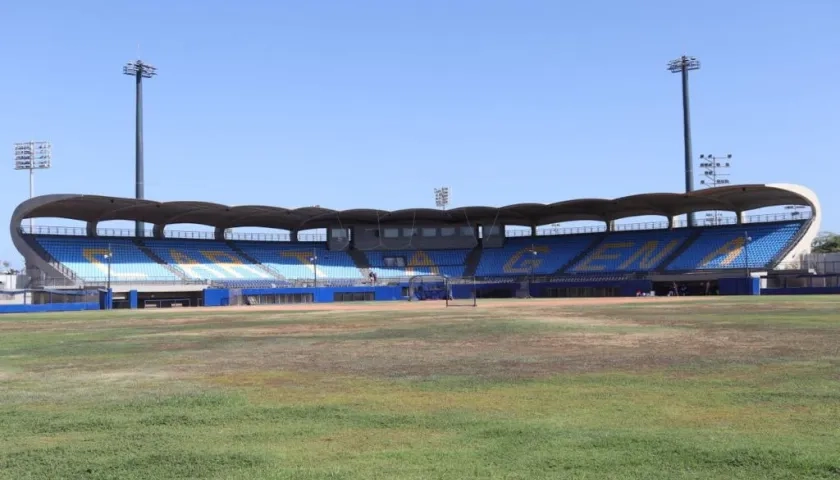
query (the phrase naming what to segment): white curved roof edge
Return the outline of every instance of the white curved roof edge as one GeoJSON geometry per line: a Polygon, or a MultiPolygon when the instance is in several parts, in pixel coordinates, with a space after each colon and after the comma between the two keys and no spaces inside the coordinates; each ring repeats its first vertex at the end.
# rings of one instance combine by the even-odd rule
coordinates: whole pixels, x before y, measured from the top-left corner
{"type": "MultiPolygon", "coordinates": [[[[769,201],[767,205],[751,206],[748,211],[767,206],[793,204],[810,206],[815,212],[819,211],[819,201],[813,191],[801,185],[782,183],[770,184],[756,184],[734,185],[695,191],[690,194],[674,193],[655,193],[631,195],[614,199],[585,199],[569,200],[548,204],[517,204],[499,207],[470,207],[454,208],[445,212],[424,208],[423,212],[434,212],[442,222],[451,221],[451,213],[466,209],[475,209],[484,213],[488,210],[494,210],[510,217],[507,221],[513,224],[528,217],[547,216],[543,225],[559,221],[588,220],[607,220],[610,213],[610,220],[646,215],[680,215],[690,211],[723,210],[738,211],[736,205],[726,198],[741,193],[763,189],[773,198],[772,191],[785,192],[775,202],[769,201]],[[670,208],[674,203],[695,204],[699,208],[677,212],[670,208]],[[603,212],[596,209],[610,207],[626,203],[624,211],[603,212]],[[582,203],[577,211],[567,208],[582,203]],[[704,205],[706,197],[710,201],[704,205]]],[[[24,201],[13,211],[12,228],[16,229],[19,225],[16,220],[26,218],[32,210],[65,200],[92,198],[99,201],[112,203],[116,200],[133,206],[137,201],[133,199],[79,194],[48,194],[24,201]]],[[[149,207],[180,207],[193,204],[215,208],[226,213],[233,209],[240,208],[205,202],[159,202],[145,200],[139,201],[149,207]]],[[[288,226],[270,225],[275,228],[291,228],[295,222],[299,228],[315,220],[322,220],[321,211],[314,215],[307,212],[297,212],[304,216],[288,220],[288,226]]],[[[280,207],[250,205],[244,208],[256,209],[260,212],[287,214],[296,212],[280,207]]],[[[171,224],[173,219],[181,219],[196,212],[186,210],[169,212],[165,224],[171,224]]],[[[381,210],[355,209],[338,211],[321,208],[331,214],[385,212],[381,210]]],[[[74,219],[82,221],[100,221],[102,212],[92,213],[92,219],[81,216],[47,215],[74,219]]],[[[106,220],[120,219],[156,223],[159,219],[136,216],[112,217],[106,220]]],[[[204,216],[199,219],[186,219],[186,223],[197,223],[220,227],[215,223],[207,223],[207,212],[200,212],[204,216]]],[[[411,213],[412,208],[388,212],[389,215],[411,213]]],[[[111,213],[123,209],[117,206],[111,213]]],[[[226,218],[228,224],[236,219],[226,218]]],[[[256,223],[247,226],[265,226],[256,223]]]]}
{"type": "Polygon", "coordinates": [[[791,250],[781,259],[779,263],[782,267],[789,266],[796,268],[802,255],[811,253],[813,242],[820,232],[822,216],[821,205],[815,192],[807,187],[795,184],[790,184],[781,183],[777,184],[766,184],[767,187],[782,189],[796,194],[808,201],[812,209],[812,215],[809,223],[807,229],[791,250]]]}
{"type": "Polygon", "coordinates": [[[819,212],[821,213],[821,208],[819,200],[815,192],[812,190],[804,186],[796,184],[780,183],[774,183],[770,184],[765,184],[766,187],[779,189],[788,191],[799,195],[808,201],[813,210],[815,215],[819,212]]]}

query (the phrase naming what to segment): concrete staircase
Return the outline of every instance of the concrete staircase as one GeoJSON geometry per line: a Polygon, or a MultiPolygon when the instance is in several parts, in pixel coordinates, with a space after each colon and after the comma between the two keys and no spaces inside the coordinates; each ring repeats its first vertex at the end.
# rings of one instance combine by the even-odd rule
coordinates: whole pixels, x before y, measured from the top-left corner
{"type": "Polygon", "coordinates": [[[246,260],[255,266],[276,279],[281,280],[286,280],[286,277],[274,269],[261,263],[240,249],[238,245],[232,241],[229,240],[225,242],[233,251],[246,260]]]}
{"type": "Polygon", "coordinates": [[[475,276],[475,272],[476,272],[479,265],[483,250],[483,247],[480,245],[476,245],[468,254],[465,261],[465,267],[463,275],[466,277],[470,277],[475,276]]]}
{"type": "Polygon", "coordinates": [[[371,271],[371,266],[368,259],[363,251],[358,250],[354,249],[345,250],[354,262],[355,266],[359,269],[364,279],[367,279],[371,271]]]}
{"type": "Polygon", "coordinates": [[[802,225],[796,235],[789,242],[786,247],[777,253],[764,267],[771,268],[777,266],[779,262],[781,262],[801,240],[810,227],[813,221],[813,217],[811,217],[802,225]]]}
{"type": "Polygon", "coordinates": [[[21,236],[29,247],[40,257],[46,261],[49,267],[50,267],[56,272],[43,272],[48,277],[52,276],[52,273],[57,273],[75,283],[82,281],[72,271],[63,264],[57,260],[44,249],[36,240],[34,236],[26,234],[21,236]]]}
{"type": "Polygon", "coordinates": [[[182,270],[167,263],[153,251],[144,244],[141,238],[133,238],[132,241],[144,254],[162,266],[174,275],[184,281],[195,280],[188,277],[182,270]]]}

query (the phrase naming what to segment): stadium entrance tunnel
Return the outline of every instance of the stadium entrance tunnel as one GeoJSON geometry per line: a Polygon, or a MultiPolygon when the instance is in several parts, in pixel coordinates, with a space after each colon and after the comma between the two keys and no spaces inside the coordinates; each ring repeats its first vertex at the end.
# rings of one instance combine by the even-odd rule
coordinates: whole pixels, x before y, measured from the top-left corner
{"type": "Polygon", "coordinates": [[[557,279],[553,281],[541,281],[532,283],[529,288],[530,297],[570,298],[599,297],[627,297],[636,296],[640,292],[650,292],[653,288],[653,283],[649,280],[614,280],[610,281],[598,280],[588,281],[574,278],[576,279],[557,279]]]}
{"type": "MultiPolygon", "coordinates": [[[[203,306],[203,291],[195,291],[193,292],[145,292],[137,293],[137,299],[136,308],[173,308],[203,306]]],[[[114,300],[113,308],[131,308],[131,299],[132,291],[125,294],[114,294],[114,300]]]]}
{"type": "Polygon", "coordinates": [[[515,298],[518,284],[490,284],[488,285],[481,285],[477,287],[476,292],[477,298],[484,299],[496,299],[515,298]]]}
{"type": "Polygon", "coordinates": [[[656,296],[695,296],[720,295],[720,289],[718,279],[710,279],[708,280],[691,280],[669,281],[654,282],[653,287],[656,296]]]}

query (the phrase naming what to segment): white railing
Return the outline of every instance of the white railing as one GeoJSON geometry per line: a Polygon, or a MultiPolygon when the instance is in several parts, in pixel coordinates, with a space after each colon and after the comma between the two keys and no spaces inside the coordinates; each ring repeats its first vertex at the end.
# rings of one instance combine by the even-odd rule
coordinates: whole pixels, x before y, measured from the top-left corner
{"type": "MultiPolygon", "coordinates": [[[[35,226],[31,228],[27,225],[22,224],[19,231],[23,234],[62,236],[77,236],[82,237],[87,236],[87,227],[49,226],[35,226]]],[[[291,233],[254,233],[225,231],[225,240],[272,242],[291,241],[291,233]]],[[[164,234],[166,239],[182,239],[215,240],[215,231],[200,231],[166,230],[164,234]]],[[[97,228],[96,233],[98,237],[125,237],[130,238],[134,237],[135,230],[130,228],[97,228]]],[[[327,241],[326,234],[320,234],[298,233],[298,241],[327,241]]],[[[144,238],[153,239],[153,230],[148,229],[144,230],[144,238]]]]}
{"type": "MultiPolygon", "coordinates": [[[[287,242],[291,240],[291,233],[262,233],[225,231],[225,240],[265,242],[287,242]]],[[[19,231],[23,234],[73,236],[87,236],[86,227],[42,226],[35,226],[30,229],[28,225],[22,224],[19,231]]],[[[750,215],[744,217],[743,223],[766,223],[809,219],[812,215],[812,211],[794,211],[781,213],[750,215]]],[[[578,227],[545,227],[537,228],[537,236],[569,235],[606,232],[608,227],[604,224],[578,227]]],[[[194,231],[168,230],[164,232],[165,238],[180,239],[215,240],[215,231],[194,231]]],[[[614,224],[614,231],[630,231],[668,229],[668,221],[634,223],[614,224]]],[[[711,227],[737,224],[736,216],[726,217],[696,218],[695,226],[711,227]]],[[[134,237],[134,229],[126,228],[97,228],[96,232],[99,237],[134,237]]],[[[326,233],[298,233],[298,241],[327,241],[326,233]]],[[[507,237],[531,236],[530,228],[509,228],[505,233],[507,237]]],[[[674,221],[674,228],[688,227],[685,220],[674,221]]],[[[144,233],[145,238],[153,238],[153,231],[148,229],[144,233]]]]}
{"type": "MultiPolygon", "coordinates": [[[[743,223],[766,223],[804,220],[811,219],[812,211],[792,212],[754,215],[744,216],[743,223]]],[[[577,227],[537,227],[537,236],[547,236],[568,235],[607,232],[607,224],[577,227]]],[[[621,224],[614,224],[614,231],[630,231],[668,229],[668,221],[659,221],[657,222],[648,222],[621,224]]],[[[708,227],[734,225],[738,224],[736,216],[728,216],[730,217],[700,218],[695,218],[695,226],[708,227]]],[[[511,228],[506,231],[506,237],[519,237],[531,235],[531,230],[524,228],[511,228]]],[[[679,220],[674,222],[674,228],[688,227],[687,220],[679,220]]]]}

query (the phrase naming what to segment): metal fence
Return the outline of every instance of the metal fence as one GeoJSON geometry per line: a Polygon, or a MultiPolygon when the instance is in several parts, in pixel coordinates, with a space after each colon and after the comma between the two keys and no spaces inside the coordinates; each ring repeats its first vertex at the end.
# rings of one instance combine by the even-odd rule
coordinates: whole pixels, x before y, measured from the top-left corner
{"type": "Polygon", "coordinates": [[[840,274],[824,274],[820,275],[806,274],[801,275],[785,276],[770,276],[766,278],[767,288],[832,288],[840,287],[840,274]]]}
{"type": "MultiPolygon", "coordinates": [[[[213,282],[208,279],[192,279],[184,280],[172,277],[151,277],[133,278],[111,277],[110,284],[114,286],[147,285],[209,285],[213,282]]],[[[109,283],[108,277],[88,277],[81,280],[85,286],[106,287],[109,283]]]]}
{"type": "Polygon", "coordinates": [[[840,254],[836,253],[830,254],[804,254],[798,259],[788,262],[784,262],[777,265],[776,270],[795,270],[806,271],[811,273],[820,275],[827,274],[840,274],[840,254]]]}
{"type": "Polygon", "coordinates": [[[44,289],[27,289],[23,290],[4,290],[0,291],[0,305],[54,304],[83,303],[94,303],[99,301],[99,291],[88,289],[58,290],[44,289]]]}
{"type": "Polygon", "coordinates": [[[814,271],[819,274],[833,273],[832,274],[840,273],[840,253],[813,253],[802,255],[800,259],[806,269],[814,271]]]}
{"type": "Polygon", "coordinates": [[[62,277],[42,277],[33,280],[33,286],[46,289],[55,288],[77,288],[81,287],[90,288],[105,288],[109,285],[113,287],[122,287],[160,285],[210,285],[212,281],[203,279],[185,280],[169,277],[126,278],[112,277],[110,280],[106,277],[93,277],[74,279],[70,279],[62,277]]]}

